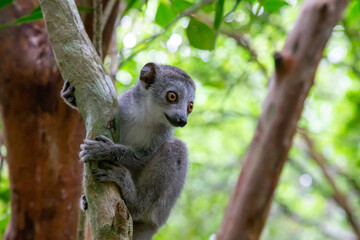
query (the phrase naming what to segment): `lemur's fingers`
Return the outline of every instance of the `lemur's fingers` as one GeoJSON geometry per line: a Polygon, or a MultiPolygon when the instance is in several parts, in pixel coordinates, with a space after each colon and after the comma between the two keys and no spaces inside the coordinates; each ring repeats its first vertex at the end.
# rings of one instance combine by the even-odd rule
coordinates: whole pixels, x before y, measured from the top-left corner
{"type": "Polygon", "coordinates": [[[99,169],[95,169],[91,171],[93,172],[92,173],[94,177],[96,182],[112,181],[111,180],[109,176],[108,171],[108,170],[99,169]]]}
{"type": "Polygon", "coordinates": [[[94,156],[89,151],[85,150],[84,150],[82,151],[81,151],[79,155],[80,159],[80,161],[87,162],[93,160],[95,160],[94,156]]]}
{"type": "Polygon", "coordinates": [[[100,141],[106,143],[113,143],[113,141],[112,140],[108,138],[103,135],[100,135],[96,137],[95,138],[96,141],[100,141]]]}
{"type": "Polygon", "coordinates": [[[68,86],[71,86],[69,81],[65,81],[64,88],[64,90],[68,88],[70,87],[68,86]]]}
{"type": "Polygon", "coordinates": [[[117,166],[115,162],[113,161],[101,161],[98,166],[100,169],[109,170],[107,169],[112,169],[117,166]]]}
{"type": "Polygon", "coordinates": [[[68,88],[63,90],[62,92],[63,96],[72,95],[73,91],[74,91],[74,87],[72,86],[68,87],[68,88]]]}

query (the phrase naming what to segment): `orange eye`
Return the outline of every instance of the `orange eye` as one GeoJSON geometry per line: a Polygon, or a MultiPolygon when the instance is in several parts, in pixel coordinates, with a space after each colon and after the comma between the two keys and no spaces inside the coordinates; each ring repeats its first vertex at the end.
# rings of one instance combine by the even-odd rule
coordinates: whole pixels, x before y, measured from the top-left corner
{"type": "Polygon", "coordinates": [[[177,100],[177,96],[175,92],[171,91],[170,90],[167,94],[167,100],[172,103],[173,103],[177,100]]]}
{"type": "Polygon", "coordinates": [[[192,112],[193,108],[193,102],[190,102],[188,106],[188,111],[189,113],[192,112]]]}

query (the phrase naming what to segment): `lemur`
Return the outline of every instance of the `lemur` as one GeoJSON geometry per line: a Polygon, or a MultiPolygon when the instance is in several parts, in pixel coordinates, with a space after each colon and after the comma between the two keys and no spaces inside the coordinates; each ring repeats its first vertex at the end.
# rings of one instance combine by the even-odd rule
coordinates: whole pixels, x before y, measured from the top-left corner
{"type": "MultiPolygon", "coordinates": [[[[192,79],[182,70],[176,67],[151,63],[147,63],[141,70],[139,80],[133,88],[125,92],[118,100],[120,111],[120,143],[116,144],[105,136],[99,136],[93,140],[85,140],[81,146],[80,159],[84,161],[99,161],[99,168],[92,171],[93,176],[97,182],[112,182],[116,183],[133,219],[133,234],[134,240],[150,240],[157,231],[167,220],[171,210],[179,197],[184,185],[188,163],[188,156],[186,144],[173,136],[174,127],[184,127],[187,123],[187,119],[193,108],[195,93],[195,85],[192,79]]],[[[76,100],[74,94],[75,88],[66,82],[61,93],[64,100],[72,107],[76,107],[76,100]]]]}

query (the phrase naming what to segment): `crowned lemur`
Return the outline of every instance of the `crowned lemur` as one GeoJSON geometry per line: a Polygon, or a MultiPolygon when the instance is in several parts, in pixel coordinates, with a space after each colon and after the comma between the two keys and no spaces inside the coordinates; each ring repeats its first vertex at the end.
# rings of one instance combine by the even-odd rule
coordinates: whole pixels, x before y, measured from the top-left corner
{"type": "MultiPolygon", "coordinates": [[[[140,80],[134,87],[123,94],[118,100],[120,111],[120,143],[116,144],[104,136],[99,136],[93,140],[85,140],[81,147],[80,157],[82,161],[99,161],[99,168],[92,171],[93,176],[97,182],[115,182],[120,189],[123,198],[133,219],[134,240],[146,240],[151,239],[161,225],[165,223],[171,211],[183,188],[187,170],[187,149],[185,143],[174,137],[173,132],[174,127],[182,127],[186,125],[188,116],[192,112],[195,93],[195,85],[192,79],[182,70],[172,66],[147,63],[140,72],[140,80]]],[[[74,96],[75,88],[66,82],[62,91],[61,95],[70,106],[76,107],[76,100],[74,96]]]]}

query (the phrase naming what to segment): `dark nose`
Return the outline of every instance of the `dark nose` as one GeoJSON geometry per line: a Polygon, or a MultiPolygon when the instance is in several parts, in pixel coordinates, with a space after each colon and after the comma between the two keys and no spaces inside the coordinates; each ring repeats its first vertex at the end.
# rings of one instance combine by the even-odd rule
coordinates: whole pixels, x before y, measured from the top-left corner
{"type": "Polygon", "coordinates": [[[178,124],[180,127],[184,127],[187,123],[187,120],[182,118],[179,118],[178,123],[178,124]]]}

